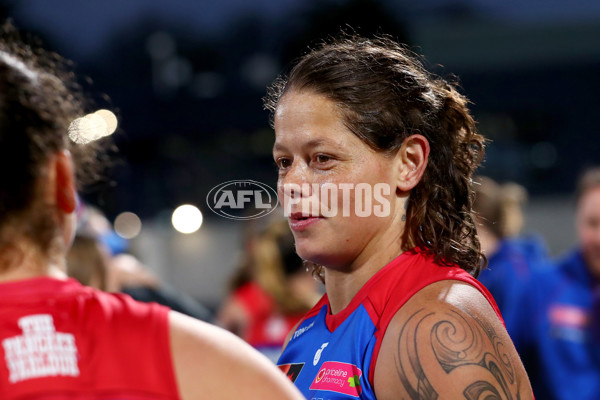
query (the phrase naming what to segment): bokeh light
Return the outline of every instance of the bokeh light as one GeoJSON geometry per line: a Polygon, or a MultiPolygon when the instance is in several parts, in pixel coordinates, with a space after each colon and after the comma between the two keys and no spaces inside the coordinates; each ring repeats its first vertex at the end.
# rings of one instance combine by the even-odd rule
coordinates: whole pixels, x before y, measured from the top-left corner
{"type": "Polygon", "coordinates": [[[80,144],[86,144],[114,133],[117,127],[117,118],[110,110],[102,109],[95,112],[76,119],[72,121],[68,129],[69,138],[74,142],[80,144]]]}
{"type": "Polygon", "coordinates": [[[100,109],[93,114],[101,117],[105,122],[107,126],[106,134],[104,136],[110,135],[114,133],[116,131],[118,124],[117,118],[114,113],[109,110],[105,109],[100,109]]]}
{"type": "Polygon", "coordinates": [[[179,206],[175,209],[172,215],[172,222],[173,226],[177,231],[181,233],[188,234],[196,232],[201,226],[203,221],[203,217],[201,211],[196,207],[192,205],[187,204],[179,206]]]}
{"type": "Polygon", "coordinates": [[[128,239],[132,239],[139,235],[141,231],[142,225],[140,218],[135,214],[131,212],[123,212],[117,216],[114,222],[114,228],[116,233],[123,238],[128,239]]]}

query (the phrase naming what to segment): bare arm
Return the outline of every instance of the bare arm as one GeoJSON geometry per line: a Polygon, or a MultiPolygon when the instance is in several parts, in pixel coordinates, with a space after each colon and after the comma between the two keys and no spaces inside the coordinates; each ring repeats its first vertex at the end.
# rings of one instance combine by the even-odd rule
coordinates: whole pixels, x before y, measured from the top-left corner
{"type": "Polygon", "coordinates": [[[381,400],[402,399],[420,400],[439,399],[465,399],[469,400],[500,399],[533,399],[528,378],[516,351],[506,331],[485,299],[476,289],[467,284],[451,281],[443,281],[429,286],[418,293],[395,315],[384,337],[376,366],[374,382],[377,398],[381,400]]]}
{"type": "Polygon", "coordinates": [[[170,317],[171,349],[175,372],[180,393],[182,400],[209,399],[280,399],[299,400],[304,399],[299,392],[281,371],[276,368],[270,361],[234,335],[222,329],[172,311],[170,317]]]}

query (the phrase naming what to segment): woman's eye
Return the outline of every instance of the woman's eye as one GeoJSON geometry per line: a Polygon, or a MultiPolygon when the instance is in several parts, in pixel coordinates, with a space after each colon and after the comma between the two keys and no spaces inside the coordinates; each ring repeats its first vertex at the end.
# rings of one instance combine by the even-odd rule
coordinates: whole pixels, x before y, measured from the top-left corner
{"type": "Polygon", "coordinates": [[[320,154],[316,156],[316,161],[319,163],[326,163],[331,160],[331,156],[330,158],[329,156],[320,154]]]}
{"type": "Polygon", "coordinates": [[[279,169],[285,169],[290,167],[292,163],[290,159],[285,158],[281,158],[277,160],[276,163],[279,169]]]}

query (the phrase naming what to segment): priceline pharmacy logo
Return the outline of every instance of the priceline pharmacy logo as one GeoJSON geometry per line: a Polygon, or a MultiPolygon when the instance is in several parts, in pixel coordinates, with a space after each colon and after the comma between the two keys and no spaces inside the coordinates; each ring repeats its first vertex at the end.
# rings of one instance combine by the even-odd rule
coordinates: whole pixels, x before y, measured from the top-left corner
{"type": "MultiPolygon", "coordinates": [[[[389,196],[391,192],[390,186],[384,183],[372,185],[366,183],[352,184],[353,183],[297,184],[290,183],[282,186],[283,192],[282,202],[284,210],[284,216],[294,219],[313,217],[329,218],[340,215],[346,217],[352,216],[365,217],[375,216],[380,217],[389,216],[390,212],[389,196]]],[[[260,218],[273,212],[278,205],[277,192],[269,186],[260,182],[249,180],[235,180],[223,183],[213,188],[207,196],[207,203],[210,209],[218,215],[229,219],[244,220],[260,218]]]]}

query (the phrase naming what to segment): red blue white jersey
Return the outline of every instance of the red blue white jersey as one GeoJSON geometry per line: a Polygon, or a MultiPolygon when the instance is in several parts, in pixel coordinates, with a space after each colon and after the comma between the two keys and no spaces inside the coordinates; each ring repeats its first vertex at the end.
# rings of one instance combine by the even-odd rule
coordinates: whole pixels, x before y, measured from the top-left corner
{"type": "Polygon", "coordinates": [[[428,285],[443,280],[456,280],[468,283],[477,288],[491,304],[500,319],[500,314],[492,297],[483,285],[462,269],[458,267],[441,266],[419,251],[410,251],[402,254],[374,275],[360,290],[345,309],[334,315],[330,313],[327,295],[322,298],[312,310],[308,312],[294,333],[279,360],[278,365],[296,385],[308,400],[337,400],[357,398],[368,400],[376,399],[373,383],[375,365],[383,337],[390,322],[398,310],[417,292],[428,285]]]}
{"type": "Polygon", "coordinates": [[[157,304],[138,303],[126,295],[109,294],[81,285],[72,279],[64,280],[43,277],[0,284],[0,399],[5,400],[84,400],[178,400],[179,396],[170,353],[168,309],[157,304]]]}

